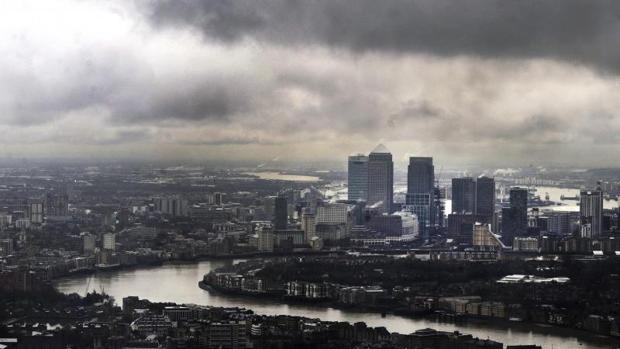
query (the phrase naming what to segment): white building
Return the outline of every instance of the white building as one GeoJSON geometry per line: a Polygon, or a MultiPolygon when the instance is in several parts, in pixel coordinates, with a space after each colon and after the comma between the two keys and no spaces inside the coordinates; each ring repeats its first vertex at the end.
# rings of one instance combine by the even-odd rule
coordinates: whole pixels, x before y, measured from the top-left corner
{"type": "Polygon", "coordinates": [[[305,234],[306,241],[310,241],[314,237],[316,237],[316,216],[308,209],[304,209],[301,220],[301,228],[305,234]]]}
{"type": "Polygon", "coordinates": [[[419,234],[419,223],[416,215],[410,212],[406,211],[400,211],[393,214],[400,216],[402,221],[402,231],[401,240],[407,241],[414,240],[419,234]]]}
{"type": "Polygon", "coordinates": [[[327,203],[323,205],[316,208],[316,224],[347,224],[347,217],[348,205],[343,203],[327,203]]]}
{"type": "Polygon", "coordinates": [[[116,234],[112,233],[105,233],[107,234],[103,234],[103,249],[105,250],[109,250],[114,251],[116,246],[116,242],[115,240],[116,234]]]}
{"type": "Polygon", "coordinates": [[[257,226],[258,243],[257,247],[259,251],[266,252],[272,252],[274,248],[274,235],[271,227],[266,225],[257,226]]]}

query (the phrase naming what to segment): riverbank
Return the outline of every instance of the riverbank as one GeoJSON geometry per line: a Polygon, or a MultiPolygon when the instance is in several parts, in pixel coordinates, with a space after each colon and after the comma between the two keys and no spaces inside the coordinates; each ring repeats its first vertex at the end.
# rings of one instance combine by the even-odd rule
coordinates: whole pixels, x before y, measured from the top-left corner
{"type": "Polygon", "coordinates": [[[578,329],[524,321],[512,321],[505,319],[467,316],[445,316],[451,314],[435,312],[415,313],[408,311],[401,311],[385,308],[356,305],[357,306],[348,306],[332,301],[324,300],[314,301],[263,293],[233,292],[199,280],[198,285],[202,290],[240,299],[253,299],[268,300],[289,305],[300,305],[320,309],[336,309],[353,313],[373,313],[378,314],[385,318],[396,316],[416,320],[424,319],[438,323],[456,325],[465,332],[470,328],[484,327],[489,329],[502,330],[509,328],[513,330],[565,337],[577,337],[580,341],[602,345],[610,345],[609,348],[620,348],[620,338],[606,336],[578,329]]]}
{"type": "Polygon", "coordinates": [[[497,327],[492,324],[479,324],[474,321],[466,322],[441,322],[435,319],[387,313],[383,318],[379,312],[364,312],[359,309],[342,308],[338,309],[320,305],[303,304],[296,302],[286,303],[269,298],[239,296],[216,292],[208,292],[196,286],[203,276],[211,271],[241,262],[240,260],[210,260],[193,263],[189,262],[178,262],[166,263],[159,267],[143,268],[96,274],[92,276],[75,276],[54,281],[54,285],[56,289],[65,294],[75,293],[82,294],[87,287],[91,290],[102,290],[119,302],[126,296],[136,296],[156,302],[172,302],[180,304],[197,304],[217,307],[250,309],[255,313],[261,315],[270,315],[299,316],[333,322],[364,322],[370,327],[386,327],[390,332],[411,333],[423,328],[432,328],[440,331],[469,333],[480,338],[489,338],[509,345],[524,344],[533,344],[540,345],[545,349],[559,348],[568,349],[606,349],[615,348],[602,341],[587,335],[583,335],[577,331],[567,331],[559,333],[537,326],[524,326],[510,322],[497,327]]]}

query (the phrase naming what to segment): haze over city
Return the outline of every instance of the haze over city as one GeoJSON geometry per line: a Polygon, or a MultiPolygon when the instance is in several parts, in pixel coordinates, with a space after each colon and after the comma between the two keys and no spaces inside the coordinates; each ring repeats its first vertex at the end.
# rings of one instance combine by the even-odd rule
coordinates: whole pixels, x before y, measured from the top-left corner
{"type": "Polygon", "coordinates": [[[620,56],[620,1],[603,0],[0,0],[0,305],[0,349],[288,349],[620,349],[620,56]]]}
{"type": "Polygon", "coordinates": [[[620,4],[613,1],[309,1],[56,1],[3,1],[0,7],[0,79],[3,93],[0,102],[1,157],[178,160],[266,160],[335,161],[351,153],[368,152],[381,140],[387,143],[398,162],[413,154],[434,156],[439,163],[452,165],[477,164],[496,166],[537,164],[576,165],[582,167],[614,167],[620,137],[619,47],[613,44],[620,31],[618,19],[620,4]]]}

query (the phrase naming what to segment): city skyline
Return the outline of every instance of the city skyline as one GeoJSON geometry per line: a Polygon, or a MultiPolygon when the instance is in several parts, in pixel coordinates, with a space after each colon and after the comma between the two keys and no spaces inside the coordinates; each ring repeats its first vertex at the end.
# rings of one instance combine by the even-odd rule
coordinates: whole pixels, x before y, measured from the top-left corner
{"type": "Polygon", "coordinates": [[[620,147],[620,48],[614,44],[620,35],[620,2],[607,0],[87,0],[0,0],[0,273],[0,348],[145,348],[228,349],[317,348],[620,349],[620,165],[615,155],[620,147]]]}
{"type": "Polygon", "coordinates": [[[619,51],[607,44],[620,27],[612,15],[619,5],[608,1],[597,1],[585,8],[579,1],[519,2],[396,1],[381,5],[367,0],[352,6],[348,1],[289,4],[281,1],[183,1],[178,7],[167,1],[139,2],[113,1],[104,3],[63,0],[54,2],[4,1],[0,12],[3,55],[0,76],[5,81],[0,109],[0,128],[4,133],[0,157],[168,160],[188,161],[227,160],[337,161],[347,155],[388,140],[396,162],[404,161],[411,153],[432,155],[437,163],[452,165],[477,164],[493,166],[540,164],[587,167],[616,167],[612,154],[620,142],[618,66],[619,51]]]}

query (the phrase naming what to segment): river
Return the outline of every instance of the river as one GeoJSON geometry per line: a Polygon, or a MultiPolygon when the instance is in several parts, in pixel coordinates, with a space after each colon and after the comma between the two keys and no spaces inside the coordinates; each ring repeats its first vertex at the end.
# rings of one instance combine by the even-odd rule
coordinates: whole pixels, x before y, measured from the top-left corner
{"type": "Polygon", "coordinates": [[[586,340],[574,337],[572,331],[564,329],[552,329],[540,326],[529,326],[522,324],[510,324],[510,326],[495,326],[476,323],[458,324],[439,322],[429,319],[404,317],[392,315],[382,318],[379,314],[300,305],[288,305],[272,300],[250,298],[213,293],[200,289],[197,284],[205,273],[222,266],[240,261],[222,261],[218,260],[181,264],[167,264],[157,267],[115,271],[65,278],[55,281],[56,288],[63,293],[76,293],[83,295],[89,290],[104,291],[115,298],[119,305],[125,296],[137,296],[157,302],[167,301],[180,303],[230,307],[245,307],[259,314],[274,315],[282,314],[318,318],[328,321],[347,321],[352,323],[362,321],[373,327],[384,326],[390,331],[402,333],[410,333],[418,329],[431,328],[443,331],[458,331],[471,334],[484,339],[488,338],[508,344],[539,344],[545,349],[557,348],[568,349],[592,349],[615,348],[605,344],[603,339],[601,343],[594,343],[592,337],[586,340]]]}
{"type": "MultiPolygon", "coordinates": [[[[580,189],[565,188],[553,187],[539,186],[536,187],[538,196],[539,195],[543,200],[548,193],[550,200],[561,204],[563,205],[551,206],[544,206],[539,209],[557,211],[571,211],[578,212],[580,208],[579,207],[579,200],[561,200],[562,195],[566,197],[574,197],[580,195],[580,189]]],[[[605,209],[614,209],[618,208],[618,201],[614,200],[604,200],[603,205],[605,209]]]]}

